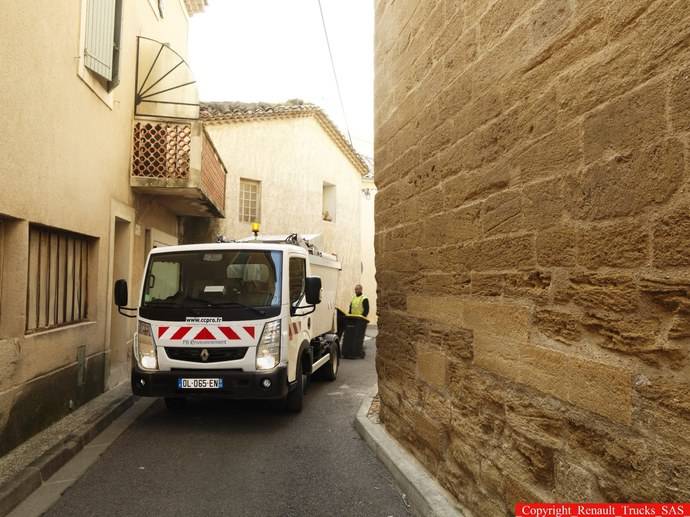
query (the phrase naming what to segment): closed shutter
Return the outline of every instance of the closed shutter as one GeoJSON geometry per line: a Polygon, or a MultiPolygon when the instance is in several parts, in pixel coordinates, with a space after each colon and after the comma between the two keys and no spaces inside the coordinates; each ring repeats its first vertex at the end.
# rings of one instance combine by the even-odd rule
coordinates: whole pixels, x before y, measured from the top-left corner
{"type": "Polygon", "coordinates": [[[87,68],[109,81],[113,79],[113,63],[115,27],[116,0],[87,0],[85,50],[85,59],[84,63],[87,68]]]}

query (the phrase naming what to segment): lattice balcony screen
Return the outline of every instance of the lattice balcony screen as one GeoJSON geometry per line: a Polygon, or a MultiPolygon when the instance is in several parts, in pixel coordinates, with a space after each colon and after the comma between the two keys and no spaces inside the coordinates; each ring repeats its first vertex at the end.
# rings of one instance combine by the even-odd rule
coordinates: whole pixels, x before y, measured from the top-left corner
{"type": "Polygon", "coordinates": [[[150,122],[136,122],[134,128],[134,137],[132,171],[132,176],[152,178],[175,179],[184,179],[188,177],[190,165],[191,133],[191,124],[182,124],[150,122]]]}

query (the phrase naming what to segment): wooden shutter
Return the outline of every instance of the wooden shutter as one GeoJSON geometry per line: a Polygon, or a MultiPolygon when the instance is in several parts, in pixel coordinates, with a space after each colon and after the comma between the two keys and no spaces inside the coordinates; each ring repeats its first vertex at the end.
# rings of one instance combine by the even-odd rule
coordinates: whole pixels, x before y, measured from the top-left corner
{"type": "Polygon", "coordinates": [[[113,63],[115,27],[116,0],[88,0],[86,16],[85,59],[84,63],[87,68],[109,81],[113,79],[113,63]]]}

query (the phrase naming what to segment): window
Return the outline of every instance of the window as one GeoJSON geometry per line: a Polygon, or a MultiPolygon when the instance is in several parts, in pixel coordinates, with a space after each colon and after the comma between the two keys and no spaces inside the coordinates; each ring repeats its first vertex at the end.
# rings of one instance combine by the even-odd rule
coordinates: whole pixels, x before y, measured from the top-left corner
{"type": "Polygon", "coordinates": [[[27,333],[70,324],[86,320],[88,313],[88,299],[87,301],[89,249],[92,239],[82,235],[31,224],[29,236],[27,311],[26,329],[27,333]]]}
{"type": "Polygon", "coordinates": [[[290,303],[294,304],[299,301],[303,294],[305,288],[306,266],[306,261],[302,258],[290,258],[289,263],[289,279],[290,299],[290,303]]]}
{"type": "Polygon", "coordinates": [[[336,185],[325,182],[323,183],[322,206],[322,217],[324,221],[335,222],[336,212],[336,185]]]}
{"type": "Polygon", "coordinates": [[[256,181],[241,179],[240,184],[239,215],[240,222],[246,222],[251,223],[256,222],[260,222],[260,208],[261,183],[256,181]]]}
{"type": "Polygon", "coordinates": [[[99,77],[106,81],[108,90],[114,89],[119,82],[119,61],[121,18],[122,0],[87,0],[85,26],[84,53],[84,66],[99,77]]]}
{"type": "Polygon", "coordinates": [[[164,260],[153,260],[150,270],[146,294],[146,300],[163,300],[168,299],[176,295],[180,290],[180,263],[176,261],[168,261],[164,260]]]}
{"type": "Polygon", "coordinates": [[[282,256],[280,252],[272,251],[243,251],[200,251],[156,253],[152,255],[147,272],[143,308],[156,308],[176,311],[185,306],[210,306],[230,308],[265,307],[279,307],[281,302],[281,276],[282,256]]]}

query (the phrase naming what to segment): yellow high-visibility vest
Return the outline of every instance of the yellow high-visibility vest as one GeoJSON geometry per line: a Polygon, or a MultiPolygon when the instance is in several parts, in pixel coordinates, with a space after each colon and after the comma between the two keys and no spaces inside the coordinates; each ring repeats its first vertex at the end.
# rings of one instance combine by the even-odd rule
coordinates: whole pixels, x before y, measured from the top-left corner
{"type": "Polygon", "coordinates": [[[350,314],[355,315],[362,316],[364,312],[364,306],[363,302],[368,298],[364,295],[360,295],[362,296],[357,296],[353,297],[352,301],[351,301],[350,314]]]}

